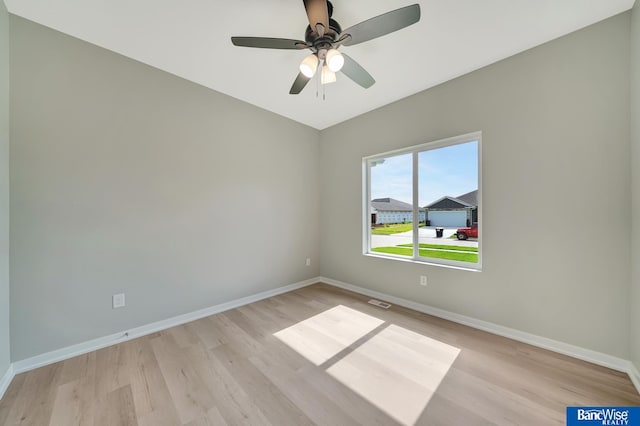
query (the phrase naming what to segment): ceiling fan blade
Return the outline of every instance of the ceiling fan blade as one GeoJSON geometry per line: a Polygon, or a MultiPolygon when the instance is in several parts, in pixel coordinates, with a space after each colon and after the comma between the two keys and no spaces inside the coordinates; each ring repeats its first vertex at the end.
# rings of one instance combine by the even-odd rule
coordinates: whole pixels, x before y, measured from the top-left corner
{"type": "Polygon", "coordinates": [[[231,37],[232,43],[236,46],[258,48],[281,49],[304,49],[309,47],[306,42],[298,40],[277,38],[253,37],[231,37]]]}
{"type": "Polygon", "coordinates": [[[327,0],[303,0],[306,11],[308,17],[309,23],[312,29],[316,30],[316,24],[320,23],[324,26],[325,30],[329,28],[329,16],[328,9],[327,0]]]}
{"type": "Polygon", "coordinates": [[[416,23],[420,20],[420,8],[419,4],[412,5],[397,9],[364,21],[349,28],[343,31],[342,34],[350,34],[351,38],[343,42],[343,45],[348,46],[355,45],[396,31],[416,23]]]}
{"type": "Polygon", "coordinates": [[[302,91],[309,81],[310,79],[300,72],[297,76],[292,86],[291,87],[289,94],[298,94],[302,91]]]}
{"type": "Polygon", "coordinates": [[[341,70],[345,75],[361,86],[365,89],[371,87],[375,83],[375,79],[359,64],[349,56],[342,52],[342,56],[344,57],[344,64],[341,70]]]}

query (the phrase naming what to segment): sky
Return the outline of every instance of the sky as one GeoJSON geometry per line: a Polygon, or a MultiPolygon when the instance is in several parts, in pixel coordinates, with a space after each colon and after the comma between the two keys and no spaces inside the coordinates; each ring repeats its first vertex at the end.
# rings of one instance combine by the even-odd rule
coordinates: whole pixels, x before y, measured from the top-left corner
{"type": "MultiPolygon", "coordinates": [[[[476,141],[420,152],[418,156],[419,170],[419,206],[423,207],[447,195],[455,197],[474,190],[478,189],[478,145],[476,141]]],[[[377,164],[371,168],[371,193],[372,199],[389,197],[412,204],[412,153],[397,156],[385,158],[384,164],[377,164]]]]}

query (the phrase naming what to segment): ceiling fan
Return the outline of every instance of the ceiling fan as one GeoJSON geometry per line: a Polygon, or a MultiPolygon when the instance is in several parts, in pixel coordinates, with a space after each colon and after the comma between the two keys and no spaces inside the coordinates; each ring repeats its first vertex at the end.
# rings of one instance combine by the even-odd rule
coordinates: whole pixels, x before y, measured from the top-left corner
{"type": "Polygon", "coordinates": [[[300,70],[290,90],[289,94],[299,94],[320,67],[320,79],[322,84],[330,83],[335,81],[335,73],[340,71],[362,87],[369,88],[375,83],[374,79],[365,69],[349,56],[338,51],[339,46],[351,46],[383,36],[411,25],[419,21],[420,17],[420,4],[415,4],[394,10],[372,18],[350,27],[343,31],[338,22],[332,19],[333,6],[329,0],[303,0],[309,22],[305,34],[305,41],[291,39],[258,37],[231,37],[232,43],[236,46],[275,49],[291,49],[296,50],[309,49],[312,53],[305,58],[300,65],[300,70]]]}

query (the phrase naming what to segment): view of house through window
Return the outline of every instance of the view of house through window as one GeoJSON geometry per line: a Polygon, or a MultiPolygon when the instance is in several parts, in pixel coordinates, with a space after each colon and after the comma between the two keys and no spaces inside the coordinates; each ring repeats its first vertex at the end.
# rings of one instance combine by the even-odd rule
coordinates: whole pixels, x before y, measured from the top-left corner
{"type": "Polygon", "coordinates": [[[480,149],[480,133],[473,134],[430,143],[363,159],[366,170],[365,197],[367,206],[365,219],[366,229],[365,253],[449,265],[480,269],[479,197],[480,181],[479,169],[480,149]]]}

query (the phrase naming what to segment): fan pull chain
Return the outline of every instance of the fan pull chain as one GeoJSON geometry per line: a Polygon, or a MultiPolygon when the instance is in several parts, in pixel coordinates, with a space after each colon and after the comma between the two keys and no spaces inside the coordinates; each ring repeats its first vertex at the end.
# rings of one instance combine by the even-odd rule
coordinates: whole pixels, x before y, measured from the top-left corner
{"type": "Polygon", "coordinates": [[[318,61],[318,64],[316,72],[316,98],[320,97],[319,96],[320,89],[321,83],[321,77],[322,65],[323,61],[318,61]]]}
{"type": "Polygon", "coordinates": [[[319,70],[318,75],[319,73],[318,81],[319,81],[322,88],[322,100],[325,101],[326,99],[325,92],[326,94],[326,84],[323,84],[322,81],[322,72],[324,68],[325,62],[325,60],[321,60],[319,66],[319,70]]]}

